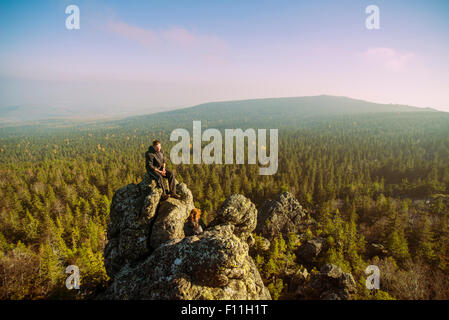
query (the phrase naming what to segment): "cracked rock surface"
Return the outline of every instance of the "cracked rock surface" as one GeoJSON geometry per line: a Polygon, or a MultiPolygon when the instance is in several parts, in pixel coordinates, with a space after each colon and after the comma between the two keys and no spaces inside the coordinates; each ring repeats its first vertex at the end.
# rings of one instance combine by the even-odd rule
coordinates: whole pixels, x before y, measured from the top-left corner
{"type": "Polygon", "coordinates": [[[252,241],[251,233],[256,228],[257,218],[257,211],[253,203],[244,196],[235,194],[226,199],[218,211],[216,219],[201,234],[186,237],[183,230],[188,217],[194,206],[192,193],[184,183],[177,183],[177,193],[181,195],[181,199],[170,198],[161,202],[162,189],[146,174],[139,184],[129,184],[115,192],[111,205],[111,222],[108,228],[108,242],[104,251],[105,266],[111,281],[105,292],[99,294],[98,299],[271,299],[269,292],[263,283],[259,273],[248,251],[252,241]]]}

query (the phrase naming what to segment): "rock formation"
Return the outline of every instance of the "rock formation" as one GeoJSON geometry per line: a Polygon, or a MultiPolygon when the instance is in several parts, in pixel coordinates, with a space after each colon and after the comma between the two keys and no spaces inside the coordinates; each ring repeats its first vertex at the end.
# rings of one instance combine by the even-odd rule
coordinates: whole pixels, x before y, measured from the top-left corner
{"type": "Polygon", "coordinates": [[[356,284],[354,278],[350,273],[346,273],[341,270],[341,268],[333,264],[325,264],[318,273],[313,273],[309,275],[306,271],[300,274],[300,277],[296,277],[297,281],[295,284],[295,294],[297,299],[310,299],[333,300],[347,300],[352,293],[356,292],[356,284]]]}
{"type": "Polygon", "coordinates": [[[99,294],[98,299],[271,299],[269,292],[265,287],[252,259],[248,254],[249,247],[253,241],[251,233],[256,227],[257,211],[253,203],[242,195],[232,195],[223,204],[218,211],[216,218],[202,234],[185,237],[184,226],[191,210],[194,206],[192,193],[184,183],[177,183],[177,192],[182,196],[179,200],[173,198],[160,202],[162,189],[146,174],[139,184],[130,184],[120,189],[114,194],[111,206],[111,221],[108,227],[108,242],[104,252],[105,266],[111,281],[105,292],[99,294]]]}
{"type": "Polygon", "coordinates": [[[313,263],[313,259],[319,256],[320,253],[322,252],[326,245],[326,241],[324,238],[320,237],[316,237],[316,238],[309,240],[308,240],[297,249],[296,253],[297,259],[303,263],[301,264],[304,264],[309,265],[313,263]]]}
{"type": "Polygon", "coordinates": [[[242,195],[238,194],[234,194],[227,199],[219,209],[217,216],[209,225],[212,226],[222,224],[231,224],[235,226],[235,233],[242,241],[246,242],[251,246],[254,242],[251,232],[256,228],[257,220],[257,211],[255,205],[248,199],[242,195]]]}
{"type": "MultiPolygon", "coordinates": [[[[317,259],[323,251],[327,250],[328,245],[325,237],[316,237],[307,240],[306,231],[308,228],[313,229],[315,225],[315,221],[307,217],[307,211],[303,209],[294,195],[288,192],[283,192],[277,196],[274,200],[267,200],[258,208],[257,225],[255,231],[257,235],[262,236],[261,246],[260,250],[264,251],[269,250],[271,241],[281,235],[287,240],[289,233],[293,232],[298,235],[302,243],[295,251],[296,261],[299,266],[302,266],[300,270],[286,269],[279,275],[288,286],[288,297],[294,299],[309,299],[342,300],[350,299],[351,295],[356,292],[356,284],[351,274],[343,272],[340,267],[332,264],[319,265],[317,259]],[[320,272],[313,272],[309,273],[305,267],[311,270],[318,268],[320,272]]],[[[257,254],[253,249],[251,254],[257,254]]]]}
{"type": "Polygon", "coordinates": [[[274,200],[267,200],[259,207],[257,218],[257,226],[255,232],[271,241],[280,234],[286,237],[291,232],[304,232],[307,228],[309,221],[307,221],[307,212],[300,204],[293,194],[287,192],[283,192],[277,196],[274,200]]]}
{"type": "MultiPolygon", "coordinates": [[[[111,280],[106,290],[96,298],[101,299],[271,299],[270,293],[264,285],[254,262],[248,252],[255,252],[253,233],[263,236],[256,247],[268,253],[272,240],[280,235],[286,238],[291,231],[297,233],[300,239],[304,239],[306,230],[315,224],[292,194],[287,192],[281,193],[273,200],[267,200],[257,209],[251,201],[242,195],[234,194],[227,198],[218,209],[214,219],[199,235],[188,231],[188,217],[194,206],[192,193],[185,184],[176,182],[179,199],[170,198],[161,202],[162,189],[146,174],[140,184],[130,184],[119,189],[113,196],[110,213],[111,219],[107,234],[109,240],[104,250],[105,268],[111,280]]],[[[300,270],[288,269],[281,276],[288,285],[288,296],[297,299],[348,299],[356,290],[356,284],[351,274],[343,272],[340,267],[332,264],[316,265],[319,254],[327,249],[326,238],[316,237],[302,242],[295,253],[300,270]],[[305,267],[313,270],[309,273],[305,267]]]]}

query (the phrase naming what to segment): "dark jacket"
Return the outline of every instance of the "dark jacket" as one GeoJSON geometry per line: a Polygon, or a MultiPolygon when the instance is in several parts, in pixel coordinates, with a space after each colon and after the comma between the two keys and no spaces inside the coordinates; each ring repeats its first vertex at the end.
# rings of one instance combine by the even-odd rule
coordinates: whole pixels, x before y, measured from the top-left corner
{"type": "Polygon", "coordinates": [[[185,236],[190,236],[197,235],[203,233],[203,231],[206,228],[204,223],[203,223],[201,219],[198,223],[198,229],[194,227],[193,222],[189,220],[184,224],[184,229],[183,229],[185,236]]]}
{"type": "Polygon", "coordinates": [[[162,170],[162,167],[165,162],[166,164],[166,161],[164,153],[162,149],[158,152],[157,153],[153,146],[150,146],[148,150],[146,151],[145,156],[145,163],[147,172],[151,171],[155,171],[153,170],[156,169],[162,170]]]}

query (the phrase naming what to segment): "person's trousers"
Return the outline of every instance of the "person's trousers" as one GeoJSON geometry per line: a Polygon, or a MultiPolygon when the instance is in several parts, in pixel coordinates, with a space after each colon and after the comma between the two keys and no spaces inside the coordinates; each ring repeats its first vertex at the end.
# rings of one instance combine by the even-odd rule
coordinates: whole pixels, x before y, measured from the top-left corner
{"type": "Polygon", "coordinates": [[[164,191],[164,194],[168,195],[170,193],[176,193],[176,189],[175,180],[174,174],[169,170],[166,169],[166,173],[164,177],[162,174],[156,172],[152,172],[157,176],[158,176],[158,181],[164,191]],[[165,184],[164,183],[163,178],[169,179],[168,180],[169,186],[169,190],[166,190],[165,184]]]}

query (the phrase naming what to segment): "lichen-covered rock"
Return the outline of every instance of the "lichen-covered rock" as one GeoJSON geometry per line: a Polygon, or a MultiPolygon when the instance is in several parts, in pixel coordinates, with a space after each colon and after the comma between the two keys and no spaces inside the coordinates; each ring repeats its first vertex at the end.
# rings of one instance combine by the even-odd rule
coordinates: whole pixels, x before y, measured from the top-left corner
{"type": "Polygon", "coordinates": [[[201,234],[185,237],[183,229],[190,212],[193,208],[193,195],[184,183],[177,184],[177,193],[181,195],[180,199],[171,198],[160,203],[161,189],[151,179],[144,178],[139,185],[132,184],[118,190],[114,196],[111,206],[111,223],[108,229],[108,242],[104,253],[106,269],[111,278],[111,282],[107,289],[96,298],[101,299],[271,299],[269,292],[265,287],[252,259],[248,254],[249,244],[255,240],[248,235],[255,229],[257,212],[253,203],[242,195],[234,195],[227,199],[219,211],[218,219],[201,234]]]}
{"type": "Polygon", "coordinates": [[[313,262],[313,259],[317,257],[320,253],[325,245],[326,241],[325,239],[318,237],[311,240],[306,241],[306,242],[297,248],[296,254],[299,261],[303,264],[309,264],[313,262]]]}
{"type": "Polygon", "coordinates": [[[180,239],[184,238],[184,225],[192,209],[194,208],[193,199],[191,192],[183,182],[177,186],[177,192],[181,197],[181,199],[170,198],[160,204],[158,214],[155,220],[151,233],[150,244],[152,248],[156,248],[166,241],[174,239],[180,239]]]}
{"type": "Polygon", "coordinates": [[[271,246],[271,242],[267,239],[263,237],[261,237],[260,245],[260,249],[263,251],[267,251],[269,250],[271,246]]]}
{"type": "Polygon", "coordinates": [[[257,222],[257,210],[254,204],[247,198],[240,194],[233,194],[225,200],[219,209],[215,218],[209,225],[213,226],[221,224],[232,224],[235,228],[235,234],[250,245],[254,244],[254,239],[252,238],[251,233],[256,228],[257,222]]]}
{"type": "Polygon", "coordinates": [[[139,184],[130,184],[119,189],[114,195],[111,203],[110,212],[111,220],[107,230],[107,236],[109,240],[105,248],[104,255],[105,270],[112,279],[118,271],[128,262],[143,258],[149,255],[151,251],[149,243],[149,231],[155,219],[159,203],[162,193],[162,189],[157,185],[156,181],[146,173],[139,184]]]}
{"type": "Polygon", "coordinates": [[[346,300],[350,298],[350,295],[356,291],[356,285],[355,281],[353,277],[350,273],[346,273],[341,270],[341,268],[333,264],[327,264],[323,266],[318,274],[313,274],[311,277],[310,286],[315,289],[320,293],[320,299],[333,300],[346,300]]]}
{"type": "MultiPolygon", "coordinates": [[[[307,212],[290,192],[283,192],[274,199],[265,201],[258,209],[257,224],[255,231],[257,235],[257,243],[251,251],[253,257],[270,249],[270,242],[281,235],[286,239],[291,232],[296,233],[302,243],[295,251],[297,267],[290,268],[284,268],[281,274],[283,281],[287,286],[286,294],[288,298],[297,299],[336,299],[343,300],[350,299],[352,294],[356,292],[357,287],[353,277],[350,273],[343,272],[340,267],[332,264],[325,264],[319,272],[315,272],[315,268],[319,266],[316,258],[328,249],[328,245],[324,236],[309,239],[310,233],[316,226],[316,222],[308,216],[307,212]],[[310,274],[306,268],[313,271],[310,274]]],[[[337,246],[343,245],[337,242],[337,246]]]]}
{"type": "Polygon", "coordinates": [[[357,289],[355,280],[354,279],[351,273],[347,273],[343,272],[339,279],[340,283],[340,287],[344,288],[346,290],[351,293],[356,292],[357,289]]]}
{"type": "Polygon", "coordinates": [[[119,238],[117,237],[109,240],[105,247],[104,252],[104,261],[105,269],[108,275],[113,278],[116,273],[121,269],[124,264],[124,259],[119,253],[119,238]]]}
{"type": "Polygon", "coordinates": [[[277,196],[274,200],[266,200],[258,209],[256,233],[263,236],[271,241],[281,233],[286,238],[290,232],[303,232],[307,228],[306,219],[306,210],[302,207],[294,196],[294,195],[288,192],[283,192],[277,196]]]}
{"type": "Polygon", "coordinates": [[[356,284],[352,274],[343,272],[337,265],[331,264],[326,264],[321,268],[320,272],[313,272],[309,274],[306,269],[297,272],[291,280],[289,284],[289,288],[292,298],[299,299],[341,300],[346,300],[350,299],[352,294],[356,292],[356,284]]]}
{"type": "Polygon", "coordinates": [[[163,191],[162,190],[161,188],[156,188],[156,183],[153,179],[153,181],[149,186],[149,192],[144,198],[144,202],[141,211],[141,216],[150,221],[156,214],[157,207],[163,191]]]}
{"type": "Polygon", "coordinates": [[[333,264],[327,264],[323,266],[320,271],[320,275],[327,277],[327,278],[336,279],[340,278],[343,272],[342,272],[341,268],[333,264]]]}
{"type": "Polygon", "coordinates": [[[117,275],[116,281],[117,285],[111,286],[106,294],[116,299],[270,299],[270,296],[262,281],[253,261],[248,255],[248,246],[236,236],[232,225],[220,225],[197,236],[168,241],[157,248],[148,259],[133,267],[127,267],[117,275]]]}

